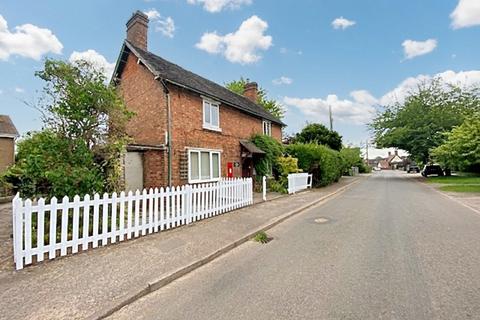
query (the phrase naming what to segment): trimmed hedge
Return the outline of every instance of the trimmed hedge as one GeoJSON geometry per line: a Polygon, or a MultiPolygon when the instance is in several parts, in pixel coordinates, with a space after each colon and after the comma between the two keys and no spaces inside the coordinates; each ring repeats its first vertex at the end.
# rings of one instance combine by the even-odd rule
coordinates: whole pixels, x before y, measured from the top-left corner
{"type": "Polygon", "coordinates": [[[344,172],[345,166],[345,161],[339,152],[331,149],[323,145],[319,145],[315,143],[309,143],[305,144],[301,143],[297,143],[286,146],[286,152],[290,155],[298,159],[298,164],[299,168],[306,172],[313,174],[313,186],[325,186],[338,181],[344,172]]]}

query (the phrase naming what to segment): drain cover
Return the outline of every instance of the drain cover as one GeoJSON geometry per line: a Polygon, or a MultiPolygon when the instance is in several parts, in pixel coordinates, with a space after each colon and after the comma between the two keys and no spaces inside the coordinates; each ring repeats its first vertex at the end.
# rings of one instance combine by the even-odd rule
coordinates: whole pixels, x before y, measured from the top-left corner
{"type": "Polygon", "coordinates": [[[320,224],[327,223],[329,220],[327,218],[321,217],[319,218],[317,218],[313,221],[316,221],[314,222],[320,224]]]}

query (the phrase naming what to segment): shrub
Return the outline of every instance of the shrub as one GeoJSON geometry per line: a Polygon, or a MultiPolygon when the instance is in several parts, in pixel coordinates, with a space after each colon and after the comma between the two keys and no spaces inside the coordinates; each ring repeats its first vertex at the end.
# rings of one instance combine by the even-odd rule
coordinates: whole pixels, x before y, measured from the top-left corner
{"type": "Polygon", "coordinates": [[[273,138],[265,135],[256,135],[251,138],[252,142],[259,148],[265,152],[264,158],[263,156],[254,164],[257,176],[267,176],[273,173],[278,173],[278,164],[277,160],[283,154],[284,150],[282,144],[273,138]]]}
{"type": "Polygon", "coordinates": [[[71,197],[77,194],[85,194],[104,190],[104,179],[101,168],[95,162],[94,155],[82,139],[67,139],[49,130],[26,135],[25,139],[18,143],[17,163],[8,169],[1,179],[11,185],[15,192],[20,192],[21,196],[28,197],[45,196],[49,197],[66,195],[71,197]]]}
{"type": "Polygon", "coordinates": [[[298,159],[298,164],[299,168],[306,172],[313,174],[313,186],[324,186],[338,181],[342,175],[345,165],[343,158],[338,151],[333,150],[325,146],[314,143],[303,144],[301,143],[287,145],[286,150],[288,154],[298,159]]]}
{"type": "Polygon", "coordinates": [[[277,158],[277,177],[276,175],[277,180],[275,183],[270,185],[270,190],[279,192],[283,193],[287,193],[288,187],[288,175],[291,173],[297,173],[303,171],[298,168],[298,159],[289,156],[283,157],[284,156],[277,158]]]}
{"type": "Polygon", "coordinates": [[[283,181],[278,181],[274,179],[270,179],[267,181],[268,185],[268,190],[271,192],[276,192],[286,194],[288,191],[288,181],[287,179],[286,183],[283,181]]]}
{"type": "Polygon", "coordinates": [[[371,171],[371,167],[370,169],[364,162],[362,156],[361,158],[361,153],[360,148],[358,148],[346,147],[341,150],[340,153],[344,160],[344,174],[348,174],[352,166],[353,167],[358,167],[360,173],[367,173],[371,171]]]}

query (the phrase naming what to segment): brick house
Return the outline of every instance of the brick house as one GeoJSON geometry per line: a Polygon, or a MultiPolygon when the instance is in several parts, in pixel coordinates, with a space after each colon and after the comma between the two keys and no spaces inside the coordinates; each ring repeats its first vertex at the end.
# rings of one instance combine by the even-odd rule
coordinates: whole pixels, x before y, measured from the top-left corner
{"type": "Polygon", "coordinates": [[[0,173],[4,172],[7,168],[15,162],[15,140],[19,135],[17,130],[14,125],[9,116],[5,115],[0,115],[0,173]]]}
{"type": "Polygon", "coordinates": [[[247,141],[253,134],[267,134],[281,142],[283,123],[257,104],[257,83],[251,83],[247,85],[243,96],[234,93],[224,87],[191,72],[148,51],[147,45],[148,17],[137,10],[127,22],[127,38],[124,42],[114,72],[113,80],[119,89],[129,109],[136,114],[127,126],[127,131],[134,141],[128,146],[125,161],[125,179],[128,190],[152,187],[216,181],[223,177],[246,177],[254,175],[253,164],[254,158],[262,156],[263,152],[247,141]]]}

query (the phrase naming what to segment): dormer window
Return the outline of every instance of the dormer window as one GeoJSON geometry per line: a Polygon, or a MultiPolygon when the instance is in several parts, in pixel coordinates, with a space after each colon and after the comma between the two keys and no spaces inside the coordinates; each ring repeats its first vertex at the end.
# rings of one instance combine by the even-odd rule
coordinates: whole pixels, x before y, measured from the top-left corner
{"type": "Polygon", "coordinates": [[[216,131],[221,131],[219,123],[219,103],[204,99],[203,102],[203,128],[216,131]]]}
{"type": "Polygon", "coordinates": [[[269,136],[271,136],[271,121],[263,120],[262,125],[263,123],[263,134],[269,136]]]}

